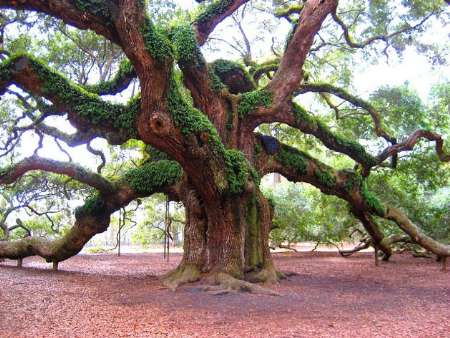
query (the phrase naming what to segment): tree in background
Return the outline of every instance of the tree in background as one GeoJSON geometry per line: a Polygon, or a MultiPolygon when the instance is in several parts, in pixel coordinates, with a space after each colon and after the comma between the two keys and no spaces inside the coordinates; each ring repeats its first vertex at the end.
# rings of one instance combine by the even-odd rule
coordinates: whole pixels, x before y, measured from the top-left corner
{"type": "MultiPolygon", "coordinates": [[[[442,133],[448,133],[448,124],[439,125],[440,112],[436,116],[412,102],[417,110],[396,112],[395,92],[380,90],[373,99],[365,101],[351,91],[353,57],[361,49],[365,58],[378,58],[392,49],[400,54],[409,44],[429,53],[434,62],[442,61],[432,57],[441,54],[436,45],[424,44],[418,38],[431,22],[449,19],[443,1],[405,1],[337,2],[337,0],[283,1],[250,1],[249,0],[196,1],[202,3],[191,13],[176,10],[169,2],[77,0],[76,1],[0,1],[0,7],[10,9],[2,14],[5,26],[9,21],[30,27],[52,27],[48,35],[56,39],[60,33],[91,57],[64,57],[65,46],[23,42],[17,52],[6,46],[0,67],[0,89],[18,99],[20,106],[5,112],[0,184],[11,185],[29,172],[38,170],[66,176],[90,187],[92,194],[75,210],[75,225],[61,237],[50,239],[32,236],[20,240],[0,242],[0,257],[19,259],[33,254],[55,263],[76,255],[93,236],[108,229],[111,214],[135,200],[160,192],[185,205],[184,256],[178,268],[164,279],[172,287],[201,278],[204,273],[214,277],[215,282],[231,288],[260,290],[243,280],[274,282],[282,275],[275,270],[269,251],[269,233],[272,226],[273,207],[260,191],[260,178],[269,173],[278,173],[294,182],[306,182],[349,203],[349,209],[370,236],[372,245],[383,252],[386,259],[392,254],[379,222],[393,222],[413,240],[441,258],[450,255],[450,248],[422,232],[419,227],[397,206],[397,200],[385,204],[372,191],[379,172],[394,171],[409,165],[402,156],[416,147],[435,167],[439,162],[449,162],[442,133]],[[243,44],[236,46],[242,53],[242,64],[224,58],[207,63],[200,48],[222,21],[232,16],[243,37],[243,44]],[[268,12],[273,20],[287,21],[292,29],[282,44],[261,39],[253,44],[245,36],[244,11],[268,12]],[[39,156],[39,151],[49,137],[71,147],[84,145],[103,160],[96,173],[70,159],[68,162],[39,156]],[[115,163],[104,171],[105,155],[92,147],[95,137],[130,150],[129,162],[115,163]],[[24,158],[13,156],[31,131],[39,144],[34,152],[24,158]],[[309,112],[302,104],[305,97],[313,95],[333,114],[309,112]],[[283,124],[287,134],[297,133],[305,137],[293,141],[281,133],[264,135],[264,124],[283,124]],[[119,103],[105,96],[118,94],[134,84],[133,94],[127,103],[119,103]],[[256,46],[262,44],[272,55],[265,59],[254,58],[256,46]],[[76,131],[71,133],[54,119],[67,119],[76,131]],[[345,155],[345,161],[320,160],[319,158],[345,155]],[[88,81],[90,68],[99,81],[96,85],[88,81]],[[88,31],[80,34],[60,22],[88,31]],[[427,124],[415,124],[419,115],[427,124]],[[24,15],[22,10],[41,14],[24,15]],[[432,155],[426,145],[434,144],[432,155]]],[[[270,23],[262,22],[261,33],[270,32],[270,23]]]]}

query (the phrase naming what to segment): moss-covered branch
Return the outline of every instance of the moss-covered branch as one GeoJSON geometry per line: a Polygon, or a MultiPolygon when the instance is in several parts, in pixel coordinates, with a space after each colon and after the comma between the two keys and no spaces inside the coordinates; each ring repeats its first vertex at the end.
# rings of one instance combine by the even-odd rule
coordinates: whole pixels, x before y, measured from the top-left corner
{"type": "MultiPolygon", "coordinates": [[[[68,175],[90,185],[95,179],[95,188],[99,189],[99,192],[87,198],[84,204],[75,210],[75,224],[63,237],[52,240],[39,237],[29,237],[16,241],[0,241],[0,258],[21,259],[28,256],[37,255],[43,257],[49,262],[59,262],[76,255],[93,236],[106,230],[109,225],[111,214],[125,206],[138,197],[145,197],[157,192],[172,193],[173,187],[180,179],[182,175],[181,167],[176,162],[164,160],[146,163],[142,167],[128,171],[123,178],[116,181],[113,188],[99,186],[99,181],[104,179],[95,174],[86,172],[73,165],[64,167],[58,164],[59,167],[55,169],[53,161],[40,160],[42,163],[53,164],[52,168],[41,168],[42,165],[36,162],[38,169],[47,170],[68,175]]],[[[18,167],[14,170],[8,169],[6,174],[1,175],[0,183],[9,183],[4,180],[11,179],[13,171],[18,173],[18,167]]]]}
{"type": "Polygon", "coordinates": [[[294,118],[289,124],[307,134],[313,135],[323,142],[324,145],[330,149],[347,155],[358,163],[362,164],[364,168],[369,169],[380,162],[373,156],[368,153],[363,146],[356,142],[345,138],[331,131],[325,124],[308,112],[303,107],[293,102],[292,109],[292,114],[294,118]]]}
{"type": "Polygon", "coordinates": [[[442,244],[425,235],[408,217],[399,210],[391,206],[385,206],[369,189],[366,178],[362,177],[359,173],[349,170],[335,170],[299,150],[280,143],[274,138],[267,136],[257,135],[258,140],[257,167],[261,174],[266,174],[272,172],[278,172],[291,181],[310,183],[325,193],[337,196],[347,201],[353,214],[360,219],[374,242],[386,255],[390,256],[390,250],[386,241],[383,241],[383,235],[376,224],[373,215],[393,221],[419,245],[441,257],[450,255],[450,247],[442,244]]]}
{"type": "Polygon", "coordinates": [[[119,68],[117,72],[111,80],[98,83],[94,85],[88,85],[84,87],[87,91],[100,95],[113,95],[121,92],[128,87],[132,80],[136,79],[137,75],[131,63],[127,58],[120,63],[119,68]]]}
{"type": "Polygon", "coordinates": [[[317,187],[325,193],[339,196],[358,208],[365,210],[374,214],[384,215],[384,209],[378,199],[368,190],[366,180],[358,173],[346,170],[342,171],[335,170],[304,152],[289,146],[282,144],[272,137],[267,136],[257,135],[260,148],[259,154],[257,156],[258,168],[264,174],[271,172],[278,172],[286,177],[295,181],[307,182],[317,187]]]}
{"type": "Polygon", "coordinates": [[[312,84],[308,83],[302,85],[298,92],[300,94],[308,92],[323,93],[328,93],[336,96],[352,104],[357,107],[361,108],[367,111],[370,115],[374,123],[375,127],[375,132],[377,136],[382,137],[386,140],[391,143],[396,143],[396,139],[387,132],[382,120],[380,113],[375,109],[375,107],[368,102],[356,96],[351,94],[347,91],[343,89],[329,84],[323,83],[318,83],[312,84]]]}
{"type": "Polygon", "coordinates": [[[107,0],[87,0],[65,1],[22,0],[18,1],[14,0],[0,0],[0,8],[5,8],[17,10],[26,10],[39,12],[47,14],[63,21],[80,29],[90,29],[116,43],[120,44],[120,39],[113,23],[113,12],[117,10],[117,5],[115,1],[107,0]]]}
{"type": "Polygon", "coordinates": [[[135,122],[137,114],[140,108],[138,98],[131,100],[128,105],[113,104],[102,100],[99,96],[89,92],[68,80],[61,74],[51,69],[38,60],[27,55],[16,55],[0,64],[0,93],[4,92],[9,85],[14,84],[35,95],[44,97],[53,102],[55,107],[60,111],[69,112],[69,119],[84,130],[89,126],[97,131],[99,136],[108,138],[113,143],[122,143],[128,139],[137,137],[135,122]]]}
{"type": "Polygon", "coordinates": [[[197,32],[197,39],[200,45],[203,45],[206,41],[209,35],[219,23],[232,14],[237,9],[242,5],[248,2],[250,0],[214,0],[198,15],[194,22],[195,27],[197,32]]]}

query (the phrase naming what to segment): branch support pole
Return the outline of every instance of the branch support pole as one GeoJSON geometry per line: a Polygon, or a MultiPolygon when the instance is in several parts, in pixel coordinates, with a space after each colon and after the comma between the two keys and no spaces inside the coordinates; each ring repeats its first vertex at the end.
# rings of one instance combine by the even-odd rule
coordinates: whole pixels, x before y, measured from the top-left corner
{"type": "Polygon", "coordinates": [[[447,256],[443,257],[442,258],[442,271],[445,271],[443,272],[447,271],[447,256]]]}
{"type": "Polygon", "coordinates": [[[378,249],[377,247],[374,247],[374,256],[375,266],[378,267],[379,265],[378,249]]]}

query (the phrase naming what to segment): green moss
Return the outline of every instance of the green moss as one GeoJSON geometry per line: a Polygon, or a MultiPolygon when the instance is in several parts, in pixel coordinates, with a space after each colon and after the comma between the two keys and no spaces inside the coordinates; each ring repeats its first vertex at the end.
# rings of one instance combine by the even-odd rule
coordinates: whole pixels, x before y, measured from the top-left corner
{"type": "Polygon", "coordinates": [[[222,59],[219,59],[210,64],[210,68],[217,77],[217,79],[213,79],[213,88],[217,91],[216,86],[219,90],[224,87],[231,86],[227,88],[229,88],[231,92],[236,94],[240,92],[247,92],[257,87],[256,86],[253,79],[242,65],[236,62],[222,59]]]}
{"type": "Polygon", "coordinates": [[[246,115],[255,110],[259,107],[263,106],[268,108],[272,103],[272,97],[270,93],[266,91],[262,90],[257,90],[241,94],[241,99],[238,106],[238,113],[241,118],[245,117],[246,115]]]}
{"type": "Polygon", "coordinates": [[[208,67],[208,71],[211,84],[211,88],[216,92],[219,92],[226,88],[226,85],[224,84],[223,83],[217,74],[215,73],[213,65],[209,65],[208,67]]]}
{"type": "Polygon", "coordinates": [[[293,103],[292,107],[294,116],[296,120],[296,122],[300,124],[303,122],[305,122],[311,125],[311,129],[316,129],[317,127],[317,119],[313,116],[305,109],[301,106],[295,103],[293,103]]]}
{"type": "Polygon", "coordinates": [[[377,197],[371,192],[369,190],[365,179],[362,183],[361,186],[361,194],[368,206],[378,215],[382,217],[385,215],[385,209],[384,207],[377,197]]]}
{"type": "Polygon", "coordinates": [[[213,67],[216,74],[220,76],[236,70],[240,70],[245,72],[245,70],[242,65],[236,62],[228,60],[220,59],[218,59],[212,63],[212,67],[213,67]]]}
{"type": "Polygon", "coordinates": [[[232,194],[238,194],[243,192],[246,188],[250,172],[248,163],[243,153],[237,150],[233,149],[227,149],[225,152],[225,160],[226,170],[228,185],[228,191],[232,194]]]}
{"type": "Polygon", "coordinates": [[[225,13],[228,9],[233,3],[235,1],[231,0],[217,0],[213,2],[208,6],[206,8],[203,12],[199,14],[195,20],[199,25],[208,21],[214,17],[219,15],[225,13]]]}
{"type": "Polygon", "coordinates": [[[103,212],[105,208],[105,204],[104,200],[101,196],[101,195],[97,193],[87,198],[83,206],[81,206],[75,209],[75,217],[78,219],[82,217],[89,216],[94,216],[99,214],[103,212]]]}
{"type": "Polygon", "coordinates": [[[377,162],[376,158],[375,158],[366,152],[363,146],[356,142],[345,138],[338,134],[332,132],[328,126],[318,119],[313,116],[302,107],[300,105],[293,103],[293,113],[297,122],[303,131],[314,135],[323,141],[325,145],[331,149],[344,153],[358,162],[368,166],[374,166],[377,162]]]}
{"type": "Polygon", "coordinates": [[[181,177],[183,172],[181,167],[177,162],[168,160],[162,160],[154,162],[147,162],[141,167],[129,170],[125,175],[125,182],[131,186],[138,194],[149,195],[169,185],[176,183],[181,177]]]}
{"type": "Polygon", "coordinates": [[[240,193],[245,189],[250,172],[249,165],[245,157],[240,151],[233,149],[226,150],[214,126],[208,118],[201,112],[193,107],[184,100],[180,93],[176,79],[172,76],[169,93],[167,100],[168,108],[176,125],[184,135],[194,135],[198,136],[204,133],[208,135],[207,145],[212,149],[213,157],[209,159],[213,167],[217,165],[218,169],[216,180],[217,184],[224,193],[240,193]],[[224,159],[226,177],[221,176],[219,164],[223,163],[222,158],[224,159]]]}
{"type": "Polygon", "coordinates": [[[275,11],[275,16],[279,17],[283,17],[288,16],[294,13],[299,13],[303,10],[304,6],[303,4],[293,4],[290,6],[281,8],[277,8],[275,11]]]}
{"type": "Polygon", "coordinates": [[[171,44],[169,38],[164,30],[160,27],[154,25],[148,17],[145,17],[144,24],[141,28],[141,33],[144,39],[146,49],[157,61],[164,62],[173,59],[173,52],[171,44]]]}
{"type": "Polygon", "coordinates": [[[282,164],[295,170],[296,170],[299,175],[303,175],[307,173],[308,162],[309,160],[305,155],[298,151],[292,148],[285,147],[281,147],[279,151],[276,156],[277,160],[282,164]]]}
{"type": "Polygon", "coordinates": [[[149,156],[150,157],[149,160],[152,161],[167,160],[171,160],[171,159],[165,152],[161,151],[154,147],[146,144],[145,151],[149,156]]]}
{"type": "Polygon", "coordinates": [[[261,182],[261,176],[259,172],[252,166],[250,166],[250,173],[252,177],[253,181],[255,185],[255,186],[259,186],[261,182]]]}
{"type": "Polygon", "coordinates": [[[316,170],[314,174],[317,178],[321,184],[328,188],[332,188],[335,186],[336,182],[336,177],[328,171],[326,170],[316,170]]]}
{"type": "Polygon", "coordinates": [[[114,90],[121,90],[125,89],[122,83],[124,79],[128,77],[133,75],[134,71],[133,65],[131,63],[128,59],[124,59],[120,64],[118,70],[113,79],[94,85],[90,85],[84,86],[88,91],[102,95],[109,94],[114,92],[114,90]]]}
{"type": "Polygon", "coordinates": [[[10,80],[11,76],[11,72],[12,62],[14,60],[13,56],[12,58],[7,59],[0,64],[0,82],[6,82],[10,80]]]}
{"type": "Polygon", "coordinates": [[[213,148],[216,154],[222,154],[225,152],[225,148],[222,143],[216,129],[209,119],[201,112],[185,101],[180,92],[175,77],[172,76],[167,101],[167,105],[168,109],[171,114],[175,124],[181,131],[185,135],[199,135],[202,133],[208,133],[208,142],[213,148]]]}
{"type": "Polygon", "coordinates": [[[345,149],[345,153],[359,162],[371,167],[377,164],[377,159],[367,153],[364,147],[358,143],[348,139],[344,138],[338,134],[334,134],[335,141],[338,147],[345,149]]]}
{"type": "Polygon", "coordinates": [[[197,45],[197,42],[195,34],[190,24],[184,24],[171,28],[170,35],[176,54],[177,59],[182,63],[199,63],[204,64],[200,51],[197,45]]]}

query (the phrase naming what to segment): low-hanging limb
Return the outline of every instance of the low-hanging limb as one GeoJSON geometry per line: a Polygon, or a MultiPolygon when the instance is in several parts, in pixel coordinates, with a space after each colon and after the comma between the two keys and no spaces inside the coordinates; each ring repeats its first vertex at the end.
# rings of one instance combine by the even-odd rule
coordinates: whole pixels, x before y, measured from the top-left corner
{"type": "Polygon", "coordinates": [[[273,137],[265,136],[257,134],[258,142],[258,151],[256,165],[259,172],[263,175],[274,172],[280,173],[289,180],[297,182],[304,182],[309,183],[318,188],[323,192],[330,195],[334,195],[345,200],[349,203],[351,212],[361,221],[367,232],[371,235],[374,245],[382,251],[388,258],[392,253],[390,247],[383,244],[384,235],[372,218],[372,214],[384,214],[384,208],[372,193],[368,191],[364,178],[356,173],[346,170],[337,171],[305,153],[281,143],[273,137]]]}
{"type": "Polygon", "coordinates": [[[439,257],[446,257],[450,256],[450,245],[446,245],[439,242],[426,235],[420,228],[416,225],[400,210],[392,206],[388,206],[385,213],[384,218],[385,218],[394,222],[406,233],[410,236],[413,241],[425,249],[433,253],[439,257]]]}
{"type": "Polygon", "coordinates": [[[30,171],[37,170],[62,174],[93,187],[104,194],[110,194],[115,190],[114,185],[100,175],[93,173],[74,163],[57,161],[36,156],[32,156],[23,160],[12,166],[0,169],[0,185],[10,184],[14,182],[25,174],[30,171]]]}
{"type": "Polygon", "coordinates": [[[401,211],[391,206],[384,206],[375,195],[368,190],[366,180],[356,172],[348,170],[335,170],[313,158],[304,152],[280,143],[274,138],[267,136],[257,135],[259,142],[259,152],[257,156],[257,166],[262,175],[276,171],[292,181],[311,183],[323,192],[327,194],[335,195],[347,201],[350,205],[351,212],[360,219],[366,229],[371,236],[374,246],[383,251],[387,259],[391,254],[390,242],[384,239],[383,234],[374,221],[373,216],[377,216],[393,221],[418,244],[440,257],[446,257],[450,255],[450,246],[438,242],[425,234],[401,211]]]}
{"type": "MultiPolygon", "coordinates": [[[[181,179],[182,169],[176,162],[165,160],[147,163],[139,168],[130,170],[119,180],[114,185],[114,190],[93,195],[86,200],[84,205],[75,210],[75,224],[63,237],[52,240],[39,237],[29,237],[15,241],[0,241],[0,258],[21,259],[30,256],[37,255],[43,257],[49,262],[59,262],[76,255],[93,236],[106,230],[109,225],[111,214],[130,203],[133,199],[149,196],[157,192],[163,192],[171,194],[177,193],[174,185],[181,179]]],[[[63,173],[74,178],[71,173],[63,173]]]]}

